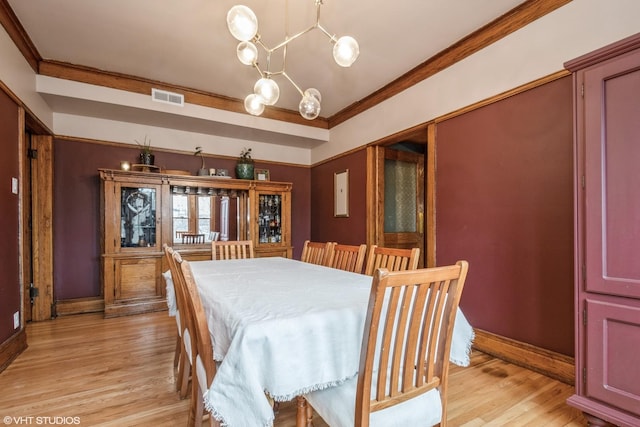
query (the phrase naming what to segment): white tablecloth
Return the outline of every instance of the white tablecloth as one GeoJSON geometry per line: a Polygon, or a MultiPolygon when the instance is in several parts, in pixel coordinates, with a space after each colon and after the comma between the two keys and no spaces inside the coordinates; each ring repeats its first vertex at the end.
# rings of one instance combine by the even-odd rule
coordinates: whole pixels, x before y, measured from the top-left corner
{"type": "MultiPolygon", "coordinates": [[[[265,393],[277,401],[288,401],[301,394],[338,384],[357,374],[362,336],[372,277],[282,258],[257,258],[248,260],[200,261],[191,263],[207,317],[214,348],[214,358],[221,362],[211,388],[205,395],[205,406],[228,426],[269,426],[273,424],[273,412],[265,393]]],[[[462,313],[458,310],[451,352],[451,361],[462,366],[468,366],[473,330],[462,313]]]]}

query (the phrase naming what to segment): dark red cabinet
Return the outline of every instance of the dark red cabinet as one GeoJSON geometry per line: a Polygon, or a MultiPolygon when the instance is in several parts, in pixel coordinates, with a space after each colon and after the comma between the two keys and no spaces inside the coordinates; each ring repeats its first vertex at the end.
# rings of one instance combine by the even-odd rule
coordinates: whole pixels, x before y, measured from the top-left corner
{"type": "Polygon", "coordinates": [[[568,403],[584,411],[591,425],[604,425],[608,422],[622,426],[640,426],[640,34],[564,64],[574,75],[575,109],[575,194],[576,229],[575,255],[576,353],[576,394],[569,399],[568,403]]]}

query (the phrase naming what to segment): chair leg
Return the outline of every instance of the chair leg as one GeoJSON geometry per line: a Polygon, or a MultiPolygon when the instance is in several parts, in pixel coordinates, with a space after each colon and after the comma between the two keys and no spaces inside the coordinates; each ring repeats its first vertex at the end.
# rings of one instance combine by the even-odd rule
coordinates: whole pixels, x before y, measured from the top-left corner
{"type": "Polygon", "coordinates": [[[202,427],[202,422],[204,411],[204,406],[203,397],[200,390],[196,376],[195,374],[192,379],[191,392],[191,398],[189,416],[189,426],[198,427],[202,427]]]}
{"type": "Polygon", "coordinates": [[[179,391],[180,398],[182,399],[186,398],[188,393],[189,387],[189,379],[191,375],[191,365],[187,357],[186,353],[185,351],[181,358],[179,367],[178,378],[177,390],[179,391]]]}
{"type": "Polygon", "coordinates": [[[181,399],[185,399],[188,395],[190,390],[190,386],[193,387],[192,383],[191,366],[188,362],[182,375],[180,395],[181,399]]]}
{"type": "Polygon", "coordinates": [[[183,348],[181,339],[180,335],[177,335],[175,351],[174,356],[174,368],[177,368],[178,366],[179,361],[182,349],[183,348]]]}
{"type": "Polygon", "coordinates": [[[185,363],[189,363],[187,361],[183,350],[181,353],[179,360],[178,368],[176,376],[176,391],[180,391],[181,389],[183,375],[185,368],[185,363]]]}
{"type": "Polygon", "coordinates": [[[306,399],[302,396],[297,396],[297,404],[296,423],[296,427],[313,427],[313,410],[311,406],[307,403],[306,399]]]}

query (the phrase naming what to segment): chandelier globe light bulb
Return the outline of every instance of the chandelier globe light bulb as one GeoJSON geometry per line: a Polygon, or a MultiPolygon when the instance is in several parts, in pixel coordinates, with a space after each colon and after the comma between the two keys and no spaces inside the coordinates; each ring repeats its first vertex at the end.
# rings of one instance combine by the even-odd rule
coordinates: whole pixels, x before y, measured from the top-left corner
{"type": "Polygon", "coordinates": [[[339,65],[343,67],[350,67],[356,60],[359,55],[359,46],[357,42],[353,37],[347,36],[343,36],[338,39],[333,48],[333,55],[335,62],[339,65]]]}
{"type": "Polygon", "coordinates": [[[312,120],[318,117],[320,113],[321,107],[320,100],[314,95],[319,95],[319,91],[312,89],[316,92],[310,92],[311,88],[305,91],[303,96],[299,104],[299,111],[302,117],[308,120],[312,120]]]}
{"type": "Polygon", "coordinates": [[[322,98],[321,94],[319,90],[315,88],[310,88],[304,91],[304,95],[309,96],[315,97],[318,101],[320,104],[322,100],[322,98]]]}
{"type": "Polygon", "coordinates": [[[259,79],[256,83],[254,87],[254,93],[262,98],[264,105],[274,105],[278,101],[280,93],[279,87],[275,81],[269,78],[263,78],[265,77],[259,79]]]}
{"type": "Polygon", "coordinates": [[[256,46],[252,43],[248,41],[243,41],[238,44],[237,49],[237,56],[240,62],[245,65],[252,65],[256,63],[258,56],[258,52],[256,46]]]}
{"type": "Polygon", "coordinates": [[[233,37],[240,41],[248,41],[254,38],[257,33],[258,27],[258,21],[254,12],[246,6],[242,5],[236,5],[230,9],[227,15],[227,25],[229,30],[233,37]]]}
{"type": "Polygon", "coordinates": [[[245,98],[244,103],[245,108],[248,113],[255,116],[258,116],[262,114],[265,108],[265,106],[261,97],[255,94],[250,94],[245,98]]]}

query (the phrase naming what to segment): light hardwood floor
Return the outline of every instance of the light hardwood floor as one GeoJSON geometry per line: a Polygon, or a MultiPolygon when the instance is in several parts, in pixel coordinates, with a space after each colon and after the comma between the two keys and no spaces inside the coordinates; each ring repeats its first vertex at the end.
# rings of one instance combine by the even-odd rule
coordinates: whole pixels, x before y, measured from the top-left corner
{"type": "MultiPolygon", "coordinates": [[[[99,426],[185,426],[189,401],[179,399],[174,387],[173,360],[176,328],[174,320],[162,312],[117,318],[104,319],[100,313],[62,317],[55,320],[28,324],[27,329],[28,348],[0,375],[0,416],[6,425],[47,425],[45,417],[66,417],[66,425],[99,426]]],[[[578,411],[567,406],[565,401],[573,392],[573,387],[475,351],[469,368],[452,367],[450,377],[448,421],[450,426],[585,426],[586,422],[578,411]]],[[[274,427],[295,427],[295,404],[282,403],[274,427]]],[[[314,420],[316,427],[327,427],[317,415],[314,420]]]]}

